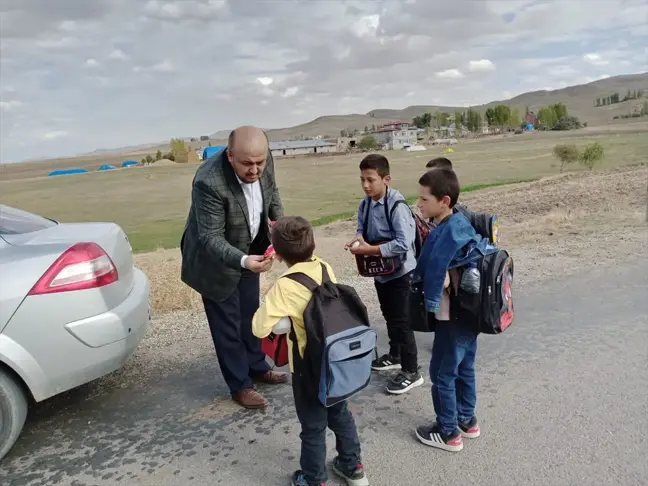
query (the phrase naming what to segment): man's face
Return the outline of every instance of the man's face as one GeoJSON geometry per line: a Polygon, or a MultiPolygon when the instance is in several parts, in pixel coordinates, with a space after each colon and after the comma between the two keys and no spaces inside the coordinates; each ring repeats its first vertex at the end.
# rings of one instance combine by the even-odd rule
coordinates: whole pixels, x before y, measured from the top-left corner
{"type": "Polygon", "coordinates": [[[387,186],[391,180],[390,176],[381,177],[375,169],[366,169],[361,171],[361,185],[365,194],[375,200],[378,200],[383,197],[387,186]]]}
{"type": "Polygon", "coordinates": [[[253,183],[257,181],[265,168],[267,156],[267,146],[250,147],[246,147],[242,145],[236,144],[231,150],[228,150],[228,159],[238,177],[245,183],[253,183]]]}
{"type": "Polygon", "coordinates": [[[419,197],[417,201],[417,207],[422,217],[427,219],[436,218],[448,211],[450,200],[449,196],[445,196],[440,200],[430,193],[430,189],[426,186],[419,185],[419,197]]]}

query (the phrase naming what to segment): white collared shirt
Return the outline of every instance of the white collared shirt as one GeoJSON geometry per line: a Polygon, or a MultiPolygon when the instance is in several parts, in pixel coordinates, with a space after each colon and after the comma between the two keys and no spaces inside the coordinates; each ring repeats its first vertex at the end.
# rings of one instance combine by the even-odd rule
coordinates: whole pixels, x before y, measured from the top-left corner
{"type": "MultiPolygon", "coordinates": [[[[249,226],[252,242],[256,238],[259,232],[263,210],[263,198],[259,179],[253,183],[244,183],[237,175],[237,179],[243,192],[246,201],[248,212],[249,222],[249,226]]],[[[241,259],[241,266],[245,267],[244,262],[247,255],[241,259]]]]}

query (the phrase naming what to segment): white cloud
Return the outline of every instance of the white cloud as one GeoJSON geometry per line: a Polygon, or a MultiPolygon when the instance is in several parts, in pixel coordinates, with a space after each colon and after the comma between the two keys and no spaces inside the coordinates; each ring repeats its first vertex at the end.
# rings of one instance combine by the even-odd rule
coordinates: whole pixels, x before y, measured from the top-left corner
{"type": "Polygon", "coordinates": [[[296,96],[299,91],[299,88],[295,86],[290,86],[292,87],[288,87],[281,95],[283,98],[287,98],[296,96]]]}
{"type": "Polygon", "coordinates": [[[595,52],[593,53],[588,53],[583,56],[583,60],[588,63],[595,66],[604,66],[609,64],[609,61],[606,60],[602,58],[600,54],[599,54],[595,52]]]}
{"type": "Polygon", "coordinates": [[[5,100],[1,101],[0,102],[0,109],[4,111],[11,111],[16,109],[23,105],[23,103],[19,101],[15,100],[3,101],[5,100]]]}
{"type": "Polygon", "coordinates": [[[495,64],[491,60],[487,59],[482,59],[480,60],[471,60],[469,63],[469,70],[473,72],[488,71],[495,71],[495,64]]]}
{"type": "Polygon", "coordinates": [[[435,73],[436,76],[440,78],[455,79],[459,79],[464,77],[464,75],[460,70],[456,69],[449,69],[435,73]]]}
{"type": "Polygon", "coordinates": [[[176,68],[171,60],[167,59],[164,60],[154,65],[150,68],[152,71],[163,72],[172,72],[176,71],[176,68]]]}
{"type": "Polygon", "coordinates": [[[372,37],[376,35],[378,28],[380,24],[380,14],[373,14],[362,17],[352,24],[351,29],[354,35],[361,38],[364,37],[372,37]]]}
{"type": "Polygon", "coordinates": [[[210,133],[226,127],[252,123],[264,127],[293,126],[327,114],[363,113],[376,108],[402,108],[408,105],[475,105],[547,86],[558,87],[600,78],[602,72],[614,75],[648,70],[647,4],[645,0],[542,0],[459,0],[450,3],[439,0],[347,0],[311,2],[292,0],[58,0],[54,1],[14,0],[11,12],[3,12],[0,46],[2,109],[0,140],[3,160],[58,155],[164,140],[176,136],[210,133]],[[54,153],[44,134],[49,131],[74,134],[69,143],[60,145],[61,153],[54,153]],[[124,117],[124,113],[152,114],[144,124],[138,116],[124,117]],[[103,69],[90,69],[84,64],[91,58],[103,69]],[[16,103],[29,101],[29,113],[16,103]],[[177,116],[152,116],[172,112],[177,116]]]}
{"type": "Polygon", "coordinates": [[[63,130],[51,130],[53,131],[48,131],[43,134],[43,138],[46,140],[55,140],[61,138],[63,138],[69,136],[68,132],[67,132],[63,130]]]}
{"type": "Polygon", "coordinates": [[[85,61],[85,66],[91,68],[95,68],[100,66],[100,64],[96,59],[90,58],[85,61]]]}
{"type": "Polygon", "coordinates": [[[260,84],[264,86],[268,86],[272,84],[274,82],[273,78],[269,77],[261,77],[257,78],[257,80],[260,84]]]}
{"type": "Polygon", "coordinates": [[[109,54],[109,58],[115,60],[127,60],[130,58],[120,49],[115,49],[109,54]]]}

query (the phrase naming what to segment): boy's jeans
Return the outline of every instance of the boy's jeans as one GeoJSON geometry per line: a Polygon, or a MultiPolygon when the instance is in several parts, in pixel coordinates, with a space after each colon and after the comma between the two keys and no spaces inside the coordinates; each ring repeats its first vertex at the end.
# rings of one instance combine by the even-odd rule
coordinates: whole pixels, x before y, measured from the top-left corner
{"type": "Polygon", "coordinates": [[[457,429],[458,421],[464,423],[469,421],[474,415],[476,404],[475,360],[477,348],[477,333],[458,322],[454,321],[436,321],[436,327],[430,366],[430,376],[432,383],[432,395],[437,424],[442,434],[451,434],[457,429]]]}
{"type": "Polygon", "coordinates": [[[339,466],[345,471],[355,471],[356,466],[360,463],[360,444],[353,416],[348,409],[346,400],[331,407],[324,407],[317,398],[310,395],[307,387],[302,387],[298,374],[293,374],[293,391],[297,415],[302,427],[301,437],[301,457],[300,462],[301,468],[309,484],[318,485],[327,481],[326,458],[326,432],[327,426],[334,432],[336,439],[336,447],[339,457],[339,466]]]}

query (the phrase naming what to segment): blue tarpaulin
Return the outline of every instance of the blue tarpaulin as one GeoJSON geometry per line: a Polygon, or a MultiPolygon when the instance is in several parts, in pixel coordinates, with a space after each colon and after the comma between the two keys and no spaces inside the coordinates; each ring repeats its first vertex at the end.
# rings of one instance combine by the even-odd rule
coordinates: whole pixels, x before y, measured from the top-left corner
{"type": "Polygon", "coordinates": [[[203,161],[207,160],[208,159],[212,156],[220,152],[226,148],[226,146],[216,146],[206,147],[203,151],[202,157],[203,161]]]}
{"type": "Polygon", "coordinates": [[[54,176],[67,175],[74,174],[87,173],[89,169],[83,168],[70,168],[68,169],[57,169],[52,171],[48,173],[48,176],[54,176]]]}

